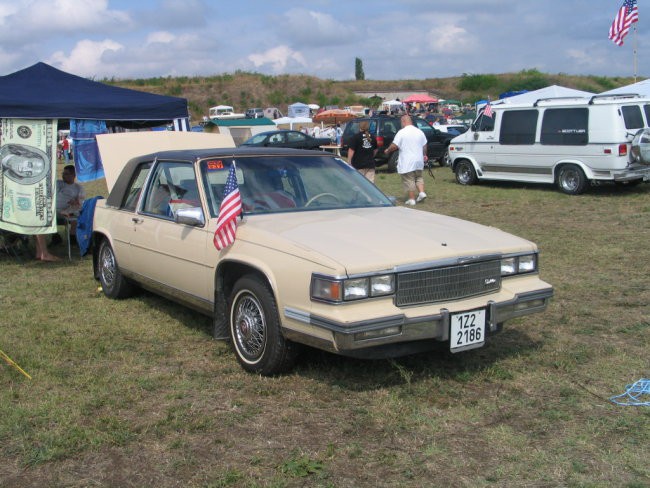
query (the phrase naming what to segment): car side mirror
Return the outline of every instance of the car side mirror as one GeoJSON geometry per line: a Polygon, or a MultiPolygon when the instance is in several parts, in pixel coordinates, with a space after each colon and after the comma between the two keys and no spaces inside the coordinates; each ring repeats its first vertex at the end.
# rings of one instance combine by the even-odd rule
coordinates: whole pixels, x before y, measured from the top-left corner
{"type": "Polygon", "coordinates": [[[201,227],[205,224],[205,220],[203,212],[200,207],[189,207],[187,208],[183,208],[176,210],[174,219],[176,223],[193,226],[201,227]]]}

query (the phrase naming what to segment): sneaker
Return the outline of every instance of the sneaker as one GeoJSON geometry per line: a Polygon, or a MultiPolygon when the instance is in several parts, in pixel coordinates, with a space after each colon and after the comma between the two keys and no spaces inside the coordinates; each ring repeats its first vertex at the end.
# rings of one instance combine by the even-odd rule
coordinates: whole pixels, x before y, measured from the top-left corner
{"type": "Polygon", "coordinates": [[[414,206],[416,203],[416,201],[412,199],[410,199],[405,202],[405,205],[414,206]]]}
{"type": "Polygon", "coordinates": [[[427,194],[424,192],[420,192],[417,198],[416,202],[420,202],[427,198],[427,194]]]}

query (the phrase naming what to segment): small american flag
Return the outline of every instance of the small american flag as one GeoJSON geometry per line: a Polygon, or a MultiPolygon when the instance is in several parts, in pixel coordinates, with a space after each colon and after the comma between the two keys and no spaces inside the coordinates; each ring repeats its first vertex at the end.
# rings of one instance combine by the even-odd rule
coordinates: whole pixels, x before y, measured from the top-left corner
{"type": "Polygon", "coordinates": [[[493,111],[491,105],[492,104],[488,101],[484,109],[483,114],[484,116],[489,117],[491,118],[493,115],[493,111]]]}
{"type": "Polygon", "coordinates": [[[242,210],[242,205],[240,193],[237,183],[235,161],[231,165],[224,189],[224,197],[221,203],[215,232],[213,240],[216,249],[220,250],[232,244],[235,240],[237,225],[237,218],[242,210]]]}
{"type": "Polygon", "coordinates": [[[624,0],[623,4],[619,10],[609,30],[609,38],[617,45],[622,46],[624,37],[628,34],[631,24],[638,22],[638,9],[636,0],[624,0]]]}

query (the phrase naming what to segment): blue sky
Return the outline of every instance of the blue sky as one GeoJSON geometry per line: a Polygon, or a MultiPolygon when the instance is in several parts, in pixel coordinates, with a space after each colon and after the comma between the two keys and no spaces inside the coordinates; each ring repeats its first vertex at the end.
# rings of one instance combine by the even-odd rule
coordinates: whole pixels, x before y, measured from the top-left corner
{"type": "MultiPolygon", "coordinates": [[[[631,31],[621,48],[607,38],[608,30],[622,0],[446,0],[301,0],[69,0],[0,0],[0,76],[42,61],[73,74],[96,79],[213,75],[241,70],[269,74],[306,74],[334,80],[354,79],[355,57],[362,59],[366,79],[388,80],[433,78],[477,74],[515,72],[533,68],[546,73],[611,76],[634,76],[634,35],[631,31]]],[[[637,73],[641,79],[648,75],[649,37],[645,19],[650,23],[650,4],[646,18],[644,0],[640,0],[637,39],[637,73]]]]}

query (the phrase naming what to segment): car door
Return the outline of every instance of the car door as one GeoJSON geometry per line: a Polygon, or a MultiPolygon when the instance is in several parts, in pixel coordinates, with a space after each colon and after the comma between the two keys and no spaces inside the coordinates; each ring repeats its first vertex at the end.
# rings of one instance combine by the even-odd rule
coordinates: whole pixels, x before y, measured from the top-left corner
{"type": "Polygon", "coordinates": [[[152,169],[138,214],[133,220],[130,247],[133,270],[138,272],[146,283],[162,292],[183,294],[186,300],[192,297],[201,300],[211,300],[209,284],[212,276],[212,268],[205,265],[207,245],[210,241],[206,227],[193,226],[177,223],[173,217],[180,208],[200,207],[205,214],[198,188],[194,166],[191,162],[173,161],[158,161],[152,169]]]}
{"type": "Polygon", "coordinates": [[[415,123],[418,128],[423,131],[427,139],[428,153],[429,158],[434,159],[440,158],[445,152],[448,140],[451,139],[447,135],[436,129],[423,119],[415,119],[415,123]]]}

